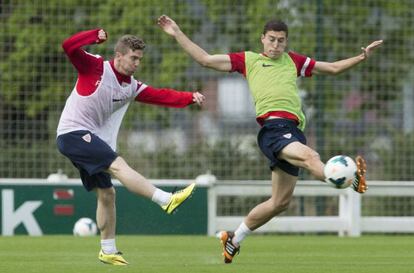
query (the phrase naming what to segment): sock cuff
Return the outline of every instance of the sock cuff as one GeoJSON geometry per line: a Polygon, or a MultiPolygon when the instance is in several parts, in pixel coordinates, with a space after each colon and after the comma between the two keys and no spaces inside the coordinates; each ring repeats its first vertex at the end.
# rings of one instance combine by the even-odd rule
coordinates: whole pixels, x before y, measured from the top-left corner
{"type": "Polygon", "coordinates": [[[240,225],[240,227],[239,227],[243,232],[250,233],[253,231],[249,229],[245,223],[246,222],[242,222],[240,225]]]}
{"type": "Polygon", "coordinates": [[[151,200],[156,203],[160,205],[160,206],[164,206],[168,204],[170,202],[171,196],[173,194],[164,191],[160,189],[156,188],[152,197],[151,200]]]}
{"type": "Polygon", "coordinates": [[[237,245],[240,245],[241,241],[243,241],[245,237],[251,233],[252,233],[252,229],[251,231],[243,221],[236,230],[235,232],[235,236],[234,236],[232,241],[237,245]]]}
{"type": "Polygon", "coordinates": [[[111,239],[101,239],[101,244],[110,244],[115,243],[115,238],[111,239]]]}

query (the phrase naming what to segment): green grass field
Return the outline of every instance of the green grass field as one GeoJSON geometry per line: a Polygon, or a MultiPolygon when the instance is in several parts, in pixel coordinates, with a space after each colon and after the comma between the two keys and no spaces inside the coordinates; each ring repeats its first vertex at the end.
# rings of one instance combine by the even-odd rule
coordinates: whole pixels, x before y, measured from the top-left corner
{"type": "Polygon", "coordinates": [[[338,272],[367,273],[414,272],[414,236],[364,236],[360,238],[340,238],[336,236],[307,236],[270,235],[266,236],[252,236],[246,239],[242,247],[240,255],[235,258],[234,264],[226,265],[222,263],[221,251],[218,239],[204,236],[117,236],[117,247],[124,252],[124,257],[130,262],[129,266],[119,267],[104,265],[98,261],[99,237],[79,238],[68,236],[54,236],[32,237],[25,236],[5,237],[0,237],[0,271],[5,273],[56,272],[62,273],[71,272],[81,273],[126,272],[155,272],[159,273],[208,272],[215,272],[260,273],[264,272],[303,273],[328,273],[338,272]]]}

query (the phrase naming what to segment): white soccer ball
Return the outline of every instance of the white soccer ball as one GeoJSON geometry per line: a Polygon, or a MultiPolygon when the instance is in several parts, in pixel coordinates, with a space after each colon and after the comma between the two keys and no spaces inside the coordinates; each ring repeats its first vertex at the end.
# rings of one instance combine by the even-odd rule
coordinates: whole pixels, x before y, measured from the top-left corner
{"type": "Polygon", "coordinates": [[[73,230],[73,234],[76,236],[93,236],[97,234],[97,226],[95,222],[92,219],[88,218],[84,217],[86,218],[80,218],[75,224],[73,230]]]}
{"type": "Polygon", "coordinates": [[[356,163],[350,157],[342,155],[337,155],[328,160],[324,168],[325,181],[331,186],[337,188],[343,189],[349,187],[353,183],[357,169],[356,163]]]}

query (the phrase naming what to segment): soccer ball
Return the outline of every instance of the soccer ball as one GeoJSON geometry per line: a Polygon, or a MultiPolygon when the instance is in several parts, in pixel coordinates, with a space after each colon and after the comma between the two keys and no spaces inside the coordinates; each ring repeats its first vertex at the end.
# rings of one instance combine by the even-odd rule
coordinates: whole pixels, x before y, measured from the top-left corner
{"type": "Polygon", "coordinates": [[[331,186],[333,187],[342,189],[350,186],[354,180],[357,169],[356,163],[348,156],[341,155],[337,155],[328,160],[324,168],[325,181],[331,186]]]}
{"type": "Polygon", "coordinates": [[[97,226],[93,220],[89,218],[80,218],[75,224],[73,230],[73,234],[76,236],[92,236],[96,235],[97,231],[97,226]]]}

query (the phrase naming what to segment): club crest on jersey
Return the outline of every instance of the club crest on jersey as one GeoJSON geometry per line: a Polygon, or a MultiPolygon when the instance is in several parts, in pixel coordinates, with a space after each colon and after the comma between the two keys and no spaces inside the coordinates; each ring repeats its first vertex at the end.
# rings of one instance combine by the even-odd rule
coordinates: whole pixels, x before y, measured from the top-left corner
{"type": "Polygon", "coordinates": [[[293,134],[289,133],[282,136],[285,138],[289,139],[293,136],[291,135],[293,134]]]}
{"type": "Polygon", "coordinates": [[[89,133],[85,135],[81,138],[84,140],[84,141],[90,143],[91,141],[91,135],[89,133]]]}

